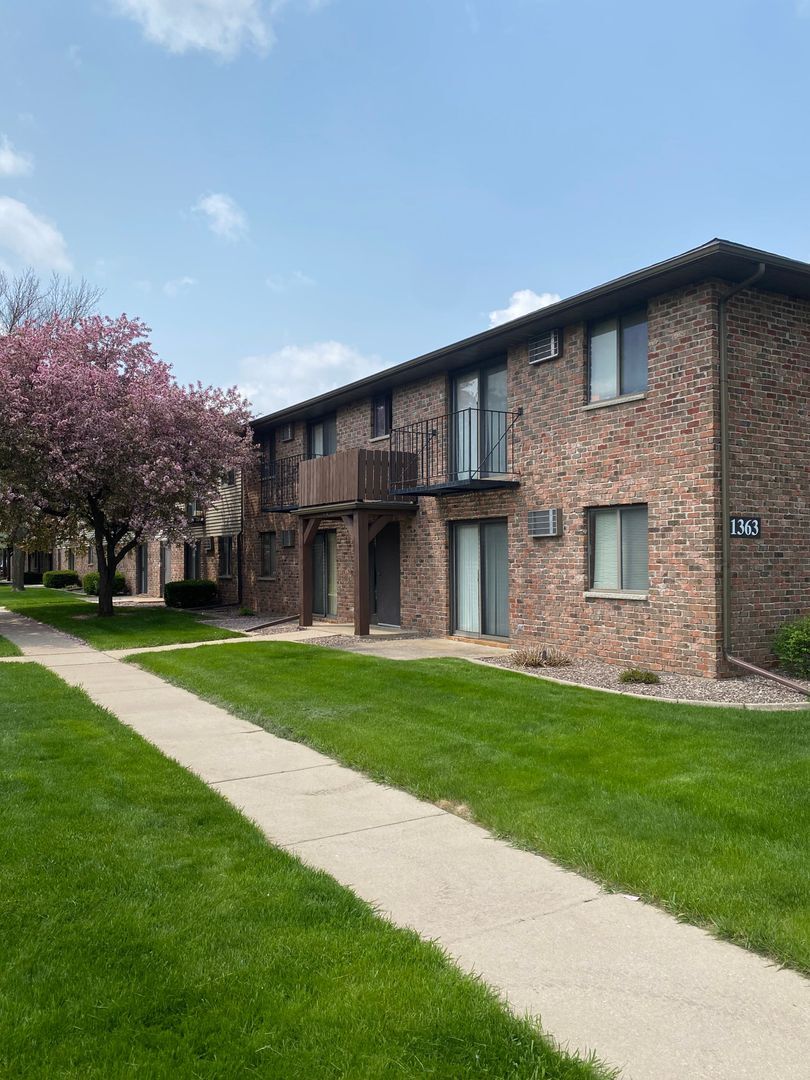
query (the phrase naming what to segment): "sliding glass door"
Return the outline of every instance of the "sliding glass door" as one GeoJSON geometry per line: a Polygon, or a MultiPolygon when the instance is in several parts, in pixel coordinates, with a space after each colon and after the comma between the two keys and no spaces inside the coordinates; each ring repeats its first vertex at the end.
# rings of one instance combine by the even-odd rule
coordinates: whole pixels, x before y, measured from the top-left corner
{"type": "Polygon", "coordinates": [[[337,614],[337,576],[336,553],[336,530],[321,530],[315,537],[313,545],[313,614],[333,616],[337,614]]]}
{"type": "Polygon", "coordinates": [[[500,637],[509,637],[508,602],[508,541],[506,520],[459,523],[453,526],[453,632],[500,637]]]}
{"type": "Polygon", "coordinates": [[[467,480],[506,473],[506,443],[507,376],[505,366],[501,365],[455,376],[452,383],[453,439],[453,460],[456,479],[467,480]]]}

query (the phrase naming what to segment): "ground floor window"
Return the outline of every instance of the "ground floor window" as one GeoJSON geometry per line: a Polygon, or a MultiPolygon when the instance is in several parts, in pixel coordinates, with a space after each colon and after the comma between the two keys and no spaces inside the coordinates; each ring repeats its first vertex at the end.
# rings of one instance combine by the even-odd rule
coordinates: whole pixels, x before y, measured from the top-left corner
{"type": "Polygon", "coordinates": [[[75,571],[75,554],[73,549],[68,549],[67,554],[67,566],[68,570],[75,571]]]}
{"type": "Polygon", "coordinates": [[[184,578],[188,580],[194,580],[202,578],[202,541],[186,543],[184,555],[184,578]]]}
{"type": "Polygon", "coordinates": [[[149,558],[148,546],[145,542],[137,546],[136,553],[136,592],[140,594],[144,594],[148,593],[149,583],[149,558]]]}
{"type": "Polygon", "coordinates": [[[590,587],[596,590],[641,592],[649,588],[648,550],[648,509],[646,505],[592,509],[589,513],[590,521],[590,587]]]}
{"type": "Polygon", "coordinates": [[[508,598],[508,552],[507,523],[504,519],[458,523],[453,526],[452,548],[453,554],[453,630],[457,632],[502,637],[509,637],[508,598]]]}
{"type": "Polygon", "coordinates": [[[228,577],[232,576],[233,564],[233,538],[230,536],[220,536],[218,542],[218,571],[219,577],[228,577]]]}
{"type": "Polygon", "coordinates": [[[263,532],[259,534],[260,546],[260,577],[271,577],[275,575],[276,569],[276,533],[271,531],[269,532],[263,532]]]}
{"type": "Polygon", "coordinates": [[[337,535],[335,530],[322,530],[316,534],[312,547],[313,567],[313,613],[332,616],[337,614],[337,535]]]}

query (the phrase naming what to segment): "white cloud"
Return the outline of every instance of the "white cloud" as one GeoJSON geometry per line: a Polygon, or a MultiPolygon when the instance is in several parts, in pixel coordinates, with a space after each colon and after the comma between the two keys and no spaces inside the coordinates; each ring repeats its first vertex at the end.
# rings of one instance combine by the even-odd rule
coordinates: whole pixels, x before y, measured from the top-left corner
{"type": "Polygon", "coordinates": [[[260,0],[112,0],[120,13],[138,23],[147,39],[175,54],[198,50],[211,52],[226,60],[233,59],[244,46],[251,46],[262,52],[266,51],[274,42],[274,34],[260,0]]]}
{"type": "Polygon", "coordinates": [[[559,301],[562,297],[555,293],[546,292],[539,294],[530,289],[523,289],[515,292],[511,295],[509,304],[505,308],[491,311],[489,315],[490,328],[497,326],[559,301]]]}
{"type": "Polygon", "coordinates": [[[240,361],[239,389],[251,400],[255,415],[263,415],[318,395],[376,372],[386,365],[379,356],[365,356],[351,347],[336,341],[324,341],[305,346],[288,345],[270,354],[250,356],[240,361]]]}
{"type": "Polygon", "coordinates": [[[0,177],[20,176],[30,174],[33,170],[33,160],[30,155],[16,151],[7,137],[3,134],[0,138],[0,177]]]}
{"type": "Polygon", "coordinates": [[[242,210],[232,197],[223,193],[212,193],[201,197],[192,208],[192,212],[201,213],[207,218],[208,226],[213,233],[227,240],[234,241],[245,235],[248,230],[247,218],[242,210]]]}
{"type": "Polygon", "coordinates": [[[315,279],[300,270],[296,270],[288,274],[277,274],[271,275],[266,278],[266,284],[269,289],[276,293],[285,293],[296,287],[313,287],[316,283],[315,279]]]}
{"type": "Polygon", "coordinates": [[[0,196],[0,247],[13,253],[26,263],[39,267],[67,272],[72,271],[72,265],[63,236],[56,227],[32,212],[24,203],[8,197],[0,196]]]}
{"type": "Polygon", "coordinates": [[[183,276],[167,281],[163,286],[163,291],[166,296],[173,298],[186,291],[197,284],[197,279],[189,276],[183,276]]]}

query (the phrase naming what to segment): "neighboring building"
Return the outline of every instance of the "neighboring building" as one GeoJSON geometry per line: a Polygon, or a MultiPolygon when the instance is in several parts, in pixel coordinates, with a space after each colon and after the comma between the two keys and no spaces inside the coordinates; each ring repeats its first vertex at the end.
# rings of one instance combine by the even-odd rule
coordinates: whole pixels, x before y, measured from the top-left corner
{"type": "Polygon", "coordinates": [[[723,518],[719,301],[726,291],[758,273],[758,280],[727,301],[729,509],[741,534],[729,537],[732,652],[750,661],[769,664],[772,635],[785,619],[810,611],[810,455],[807,432],[810,397],[810,266],[719,240],[255,422],[263,466],[245,480],[242,602],[259,611],[347,619],[362,633],[372,620],[423,632],[555,645],[573,656],[711,676],[723,674],[722,576],[724,532],[733,526],[723,518]]]}

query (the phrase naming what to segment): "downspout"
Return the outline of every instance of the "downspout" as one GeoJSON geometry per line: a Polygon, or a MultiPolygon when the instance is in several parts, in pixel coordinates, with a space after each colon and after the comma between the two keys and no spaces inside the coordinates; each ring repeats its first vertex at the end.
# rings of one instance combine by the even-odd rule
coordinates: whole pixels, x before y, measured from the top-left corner
{"type": "Polygon", "coordinates": [[[728,364],[727,303],[734,295],[756,283],[765,275],[766,265],[760,261],[755,272],[743,281],[721,293],[718,299],[718,309],[721,475],[720,480],[721,514],[721,603],[722,649],[724,660],[730,665],[771,680],[797,693],[807,696],[806,688],[785,677],[752,664],[732,655],[731,626],[731,604],[732,586],[731,582],[730,491],[731,466],[730,459],[728,364]]]}

